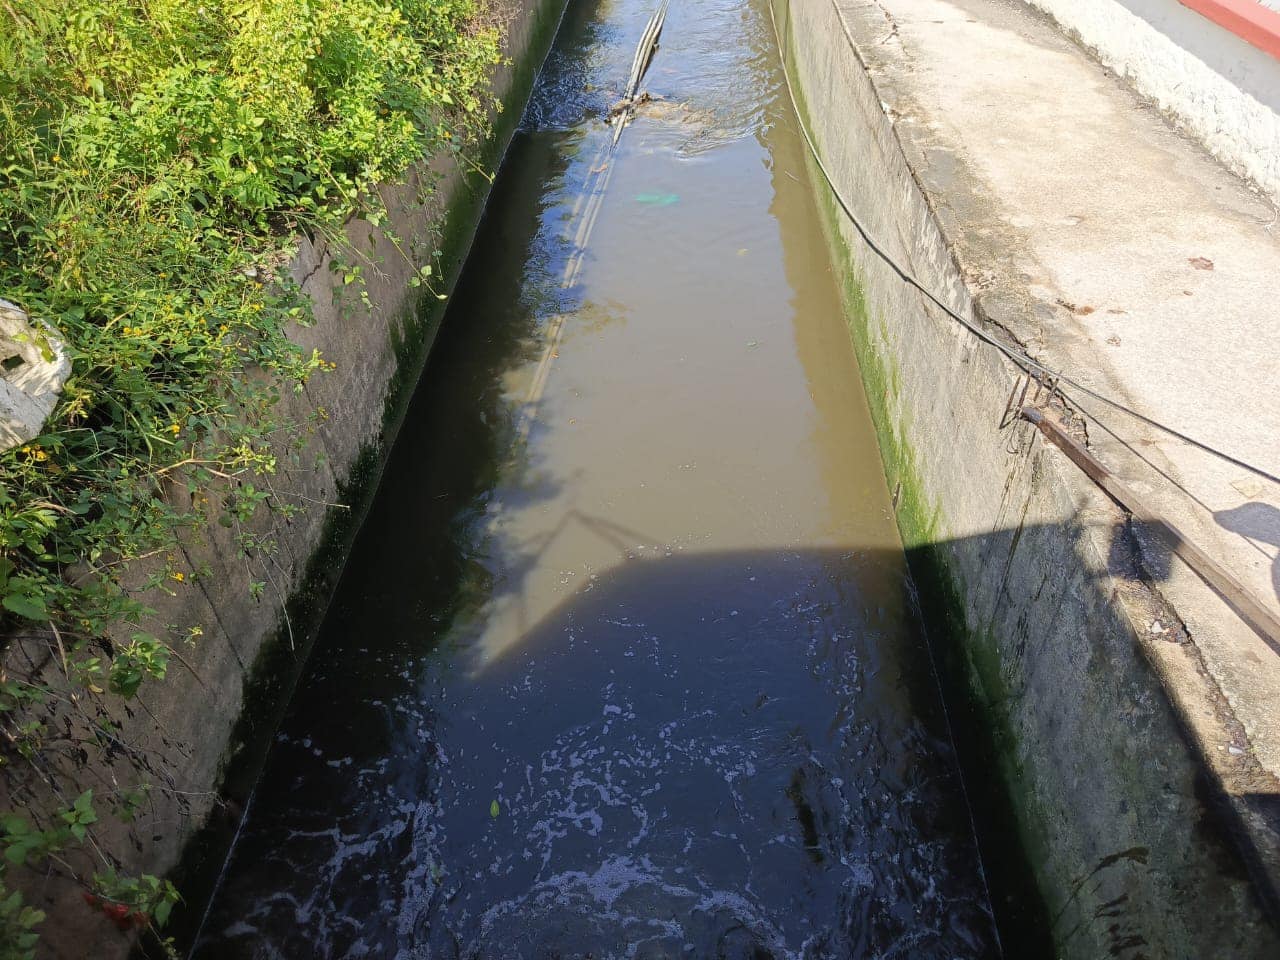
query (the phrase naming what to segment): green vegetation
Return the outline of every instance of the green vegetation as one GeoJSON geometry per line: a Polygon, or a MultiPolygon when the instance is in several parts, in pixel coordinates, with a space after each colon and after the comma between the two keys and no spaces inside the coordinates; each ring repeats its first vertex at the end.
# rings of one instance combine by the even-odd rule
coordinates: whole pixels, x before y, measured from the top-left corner
{"type": "MultiPolygon", "coordinates": [[[[175,625],[169,636],[147,632],[148,595],[176,588],[193,574],[176,560],[181,531],[216,521],[238,531],[259,509],[294,510],[276,499],[269,481],[286,440],[303,435],[305,425],[281,423],[274,411],[278,398],[333,364],[296,348],[285,335],[290,324],[308,322],[309,302],[282,272],[298,232],[335,237],[354,213],[381,224],[386,216],[375,185],[395,180],[424,155],[466,151],[483,138],[492,101],[487,78],[500,57],[498,17],[484,0],[0,0],[0,295],[53,326],[66,342],[74,370],[42,437],[0,455],[0,630],[46,635],[81,704],[134,696],[141,684],[164,678],[171,658],[203,632],[200,624],[175,625]],[[145,559],[146,578],[125,573],[145,559]]],[[[59,852],[91,839],[97,816],[91,791],[47,810],[28,805],[0,819],[0,850],[8,864],[53,866],[82,880],[88,903],[119,925],[160,926],[177,894],[155,877],[127,878],[102,856],[92,878],[76,872],[59,852]]],[[[48,755],[120,748],[109,711],[89,709],[100,729],[82,740],[53,734],[32,711],[52,694],[30,678],[0,674],[0,764],[9,798],[62,795],[48,755]]],[[[29,956],[41,916],[4,889],[0,862],[0,960],[29,956]]],[[[135,797],[103,796],[116,817],[131,816],[135,797]]],[[[358,284],[360,267],[348,266],[342,279],[358,284]]],[[[245,535],[246,553],[267,548],[245,535]]]]}

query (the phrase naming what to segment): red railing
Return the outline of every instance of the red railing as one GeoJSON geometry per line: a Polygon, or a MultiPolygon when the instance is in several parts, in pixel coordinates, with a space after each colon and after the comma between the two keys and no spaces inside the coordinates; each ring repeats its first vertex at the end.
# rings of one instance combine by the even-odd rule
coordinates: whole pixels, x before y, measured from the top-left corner
{"type": "Polygon", "coordinates": [[[1275,58],[1280,59],[1280,13],[1263,6],[1255,0],[1178,0],[1181,4],[1191,9],[1275,58]]]}

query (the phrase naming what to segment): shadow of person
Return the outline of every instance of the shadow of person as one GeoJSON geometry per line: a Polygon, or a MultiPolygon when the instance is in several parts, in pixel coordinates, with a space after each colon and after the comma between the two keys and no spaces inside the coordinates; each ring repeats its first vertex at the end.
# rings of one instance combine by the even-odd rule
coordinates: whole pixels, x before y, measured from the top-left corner
{"type": "MultiPolygon", "coordinates": [[[[1280,509],[1268,503],[1252,501],[1228,510],[1215,511],[1213,515],[1216,522],[1225,529],[1251,539],[1280,547],[1280,509]]],[[[1280,552],[1272,560],[1272,586],[1276,597],[1280,600],[1280,552]]]]}

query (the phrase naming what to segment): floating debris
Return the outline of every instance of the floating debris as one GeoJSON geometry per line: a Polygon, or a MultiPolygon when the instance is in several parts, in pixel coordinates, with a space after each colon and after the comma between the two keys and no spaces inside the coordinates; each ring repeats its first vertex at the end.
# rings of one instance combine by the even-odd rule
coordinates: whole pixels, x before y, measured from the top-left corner
{"type": "Polygon", "coordinates": [[[636,49],[631,70],[620,106],[620,110],[615,114],[611,111],[610,122],[616,124],[612,143],[616,146],[623,130],[633,116],[638,86],[652,60],[658,46],[658,42],[666,15],[669,0],[663,0],[658,9],[651,17],[636,49]]]}
{"type": "Polygon", "coordinates": [[[679,195],[672,193],[642,193],[635,196],[636,202],[648,205],[665,207],[678,203],[680,199],[679,195]]]}

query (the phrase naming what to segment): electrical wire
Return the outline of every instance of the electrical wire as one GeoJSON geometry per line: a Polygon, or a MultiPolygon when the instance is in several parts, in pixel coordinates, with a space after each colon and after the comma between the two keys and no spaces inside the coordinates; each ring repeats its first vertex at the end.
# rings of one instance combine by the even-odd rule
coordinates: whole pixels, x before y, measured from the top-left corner
{"type": "MultiPolygon", "coordinates": [[[[1065,384],[1098,401],[1178,440],[1280,486],[1279,476],[1150,417],[1005,344],[975,323],[954,310],[897,263],[869,232],[842,193],[822,159],[803,119],[787,68],[787,52],[778,29],[776,17],[770,1],[770,16],[781,59],[783,78],[796,119],[797,127],[834,198],[869,248],[893,270],[903,282],[915,289],[951,319],[963,326],[981,341],[993,347],[1029,373],[1038,373],[1056,386],[1065,384]]],[[[846,26],[840,17],[846,39],[858,60],[862,62],[846,26]]]]}

